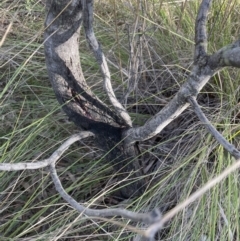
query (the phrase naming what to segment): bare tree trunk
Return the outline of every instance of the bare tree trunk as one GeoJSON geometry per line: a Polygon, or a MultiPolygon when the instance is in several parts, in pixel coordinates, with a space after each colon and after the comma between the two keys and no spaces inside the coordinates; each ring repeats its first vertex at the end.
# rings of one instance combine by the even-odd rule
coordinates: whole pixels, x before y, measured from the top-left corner
{"type": "MultiPolygon", "coordinates": [[[[78,44],[79,46],[80,29],[83,18],[83,6],[81,1],[52,0],[48,2],[47,9],[48,12],[45,24],[46,29],[44,34],[45,42],[45,52],[48,75],[57,98],[63,109],[71,121],[80,128],[94,133],[96,144],[106,153],[106,159],[112,163],[118,175],[123,179],[131,173],[130,178],[137,178],[140,174],[140,168],[137,164],[135,142],[125,148],[122,141],[122,133],[130,127],[123,118],[116,112],[112,110],[102,102],[92,93],[85,80],[81,67],[78,44]]],[[[143,181],[135,180],[130,184],[122,183],[125,187],[121,189],[121,194],[124,198],[140,194],[144,185],[143,181]]],[[[88,2],[92,5],[92,0],[88,2]]]]}

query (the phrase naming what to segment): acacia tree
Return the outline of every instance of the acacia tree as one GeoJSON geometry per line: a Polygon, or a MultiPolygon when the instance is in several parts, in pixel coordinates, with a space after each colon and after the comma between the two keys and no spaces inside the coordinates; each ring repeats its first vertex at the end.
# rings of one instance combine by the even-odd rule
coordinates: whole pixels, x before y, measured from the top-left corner
{"type": "Polygon", "coordinates": [[[79,211],[88,215],[100,217],[119,215],[135,220],[153,224],[144,234],[151,241],[158,229],[178,211],[200,196],[203,192],[207,190],[236,168],[240,166],[239,162],[222,174],[221,178],[215,180],[195,194],[186,202],[171,211],[162,218],[160,212],[156,210],[146,214],[139,214],[120,209],[94,210],[83,207],[67,194],[62,187],[55,168],[55,162],[72,143],[80,139],[93,136],[96,144],[105,152],[105,159],[114,164],[116,170],[121,172],[120,178],[132,177],[132,182],[128,184],[129,180],[122,183],[120,196],[125,197],[140,195],[145,188],[144,178],[137,178],[142,176],[141,166],[137,158],[139,153],[137,143],[148,139],[159,133],[172,121],[191,105],[196,114],[209,131],[236,159],[240,159],[240,152],[221,135],[206,118],[196,100],[198,94],[206,83],[219,71],[225,66],[240,67],[240,40],[222,48],[213,54],[207,54],[207,34],[206,29],[207,17],[212,0],[203,0],[200,6],[195,25],[195,38],[194,63],[191,71],[186,81],[173,98],[162,110],[146,122],[143,126],[133,127],[130,115],[116,97],[112,88],[108,66],[104,55],[93,31],[93,0],[52,0],[47,3],[47,15],[45,24],[44,43],[48,75],[58,100],[66,114],[82,131],[78,135],[74,135],[46,160],[34,163],[0,164],[0,170],[11,170],[34,169],[49,166],[51,175],[57,190],[63,198],[79,211]],[[87,41],[101,70],[105,90],[109,98],[111,106],[106,105],[92,92],[86,81],[80,64],[79,43],[81,24],[83,27],[87,41]]]}

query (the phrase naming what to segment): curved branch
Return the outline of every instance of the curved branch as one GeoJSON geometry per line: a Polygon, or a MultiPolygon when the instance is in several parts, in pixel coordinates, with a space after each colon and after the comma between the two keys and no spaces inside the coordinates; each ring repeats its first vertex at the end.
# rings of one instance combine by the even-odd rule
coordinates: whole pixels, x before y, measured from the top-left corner
{"type": "Polygon", "coordinates": [[[206,29],[207,17],[210,7],[212,0],[203,0],[200,6],[196,20],[195,27],[195,48],[194,61],[195,63],[199,61],[200,58],[206,56],[207,54],[207,31],[206,29]]]}
{"type": "MultiPolygon", "coordinates": [[[[58,100],[68,117],[72,121],[79,127],[84,130],[93,132],[95,135],[95,143],[106,153],[105,158],[108,161],[114,163],[114,167],[116,171],[122,170],[119,179],[131,172],[131,177],[138,176],[139,171],[134,164],[138,161],[132,162],[136,154],[135,149],[133,145],[124,150],[122,139],[122,131],[131,126],[130,117],[128,122],[124,116],[124,111],[121,111],[121,116],[118,111],[114,111],[98,98],[94,94],[86,83],[80,62],[79,46],[80,26],[83,20],[84,14],[84,20],[87,38],[90,38],[89,43],[98,50],[98,44],[95,38],[91,39],[94,34],[88,25],[92,26],[92,19],[89,8],[92,4],[92,1],[83,2],[85,5],[83,14],[83,8],[82,1],[77,1],[53,0],[49,2],[49,9],[46,19],[46,27],[44,35],[45,39],[44,45],[45,49],[45,53],[48,75],[58,100]]],[[[139,179],[130,184],[128,182],[119,189],[119,195],[126,197],[130,195],[136,195],[141,193],[145,184],[143,179],[139,179]]],[[[97,51],[95,54],[99,55],[99,58],[102,64],[102,52],[97,51]]],[[[108,66],[103,64],[102,69],[108,66]]]]}
{"type": "Polygon", "coordinates": [[[0,163],[0,170],[4,171],[8,171],[27,170],[38,169],[43,168],[48,166],[52,163],[55,163],[71,145],[77,141],[95,135],[91,132],[87,131],[83,131],[78,134],[74,134],[60,146],[50,157],[46,159],[41,161],[33,162],[36,160],[32,160],[32,162],[23,163],[0,163]]]}
{"type": "Polygon", "coordinates": [[[208,130],[223,147],[233,156],[237,159],[239,159],[240,157],[240,153],[235,147],[235,146],[228,142],[215,128],[207,118],[202,111],[196,100],[197,99],[193,97],[189,97],[188,100],[192,106],[196,114],[201,122],[205,125],[208,130]]]}
{"type": "Polygon", "coordinates": [[[131,118],[126,110],[119,101],[118,101],[112,88],[110,72],[108,66],[107,62],[100,46],[95,36],[93,29],[93,0],[82,0],[83,12],[83,23],[85,31],[87,42],[88,40],[89,45],[93,52],[98,64],[99,64],[102,74],[104,82],[105,89],[110,101],[116,110],[123,119],[124,120],[126,125],[130,127],[132,126],[132,123],[131,118]]]}
{"type": "Polygon", "coordinates": [[[66,192],[63,188],[59,178],[58,177],[55,166],[55,163],[70,146],[77,141],[94,135],[92,132],[86,131],[81,132],[81,133],[73,135],[67,140],[48,158],[44,160],[33,163],[0,163],[0,170],[7,171],[13,171],[31,169],[39,169],[44,167],[49,166],[51,176],[54,183],[56,189],[64,200],[66,201],[74,208],[79,212],[83,213],[86,215],[96,217],[108,217],[119,216],[130,219],[130,220],[150,224],[158,222],[161,218],[161,213],[158,209],[154,209],[154,210],[148,213],[138,213],[118,208],[105,209],[97,210],[88,208],[81,205],[69,195],[66,192]]]}
{"type": "Polygon", "coordinates": [[[203,0],[198,13],[195,29],[195,50],[194,65],[189,76],[187,81],[180,89],[173,99],[158,113],[152,118],[146,122],[143,126],[126,130],[124,133],[126,145],[135,141],[142,141],[150,138],[161,132],[164,128],[184,111],[189,105],[187,98],[188,96],[196,97],[203,87],[215,73],[223,67],[227,66],[240,67],[240,40],[239,40],[232,44],[224,47],[214,54],[210,56],[207,56],[207,36],[206,31],[207,15],[211,4],[211,0],[203,0]]]}
{"type": "Polygon", "coordinates": [[[136,141],[142,141],[150,138],[156,135],[162,131],[165,127],[182,113],[189,105],[186,98],[189,96],[196,96],[214,73],[208,66],[203,67],[195,66],[194,67],[187,81],[180,89],[173,99],[158,113],[141,127],[134,128],[124,131],[125,141],[127,145],[136,141]],[[201,72],[201,75],[198,74],[201,72]]]}
{"type": "Polygon", "coordinates": [[[67,3],[63,0],[55,0],[48,2],[48,12],[45,23],[46,28],[44,34],[44,43],[46,64],[49,77],[57,98],[59,102],[70,119],[72,121],[78,126],[85,130],[91,130],[96,129],[95,125],[99,123],[109,124],[115,126],[124,125],[122,118],[121,118],[93,94],[86,82],[81,68],[79,52],[79,44],[80,26],[82,22],[82,6],[81,1],[71,1],[67,3]]]}
{"type": "Polygon", "coordinates": [[[138,221],[146,223],[153,223],[158,222],[161,218],[161,214],[159,210],[155,208],[152,212],[146,213],[138,213],[126,210],[126,209],[115,208],[99,209],[101,210],[95,209],[91,209],[79,204],[78,202],[69,195],[66,192],[62,186],[60,179],[59,179],[55,168],[55,164],[51,162],[50,167],[50,173],[56,189],[63,199],[67,202],[75,209],[79,212],[89,216],[98,217],[107,217],[120,216],[122,217],[127,218],[133,221],[138,221]]]}

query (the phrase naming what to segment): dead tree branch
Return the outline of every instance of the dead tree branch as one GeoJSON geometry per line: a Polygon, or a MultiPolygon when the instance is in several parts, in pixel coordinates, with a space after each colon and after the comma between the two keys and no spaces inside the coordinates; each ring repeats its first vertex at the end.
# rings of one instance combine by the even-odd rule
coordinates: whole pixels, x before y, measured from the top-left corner
{"type": "MultiPolygon", "coordinates": [[[[131,120],[129,115],[116,98],[111,86],[109,70],[104,56],[94,34],[92,25],[93,19],[93,0],[72,1],[58,0],[47,1],[48,14],[46,18],[46,28],[44,36],[45,40],[44,45],[48,75],[57,98],[63,109],[68,116],[77,126],[86,131],[72,137],[61,145],[49,158],[39,162],[12,164],[4,163],[0,165],[0,170],[9,171],[31,169],[37,169],[49,166],[51,176],[57,190],[63,199],[79,212],[91,216],[100,217],[121,216],[136,221],[152,224],[146,231],[144,235],[149,240],[153,240],[156,233],[174,216],[235,170],[240,167],[239,151],[224,139],[211,124],[202,112],[196,101],[197,95],[213,75],[226,66],[240,67],[240,40],[221,49],[212,55],[207,55],[207,43],[206,22],[211,0],[203,0],[200,6],[196,22],[195,35],[194,65],[188,78],[175,96],[162,110],[140,127],[132,128],[131,120]],[[55,163],[72,143],[83,138],[94,136],[97,144],[105,151],[107,160],[113,163],[117,171],[122,170],[124,174],[139,177],[142,167],[138,162],[133,162],[138,154],[136,141],[142,141],[153,137],[184,111],[189,106],[190,102],[199,118],[207,127],[211,133],[238,161],[189,197],[186,201],[178,205],[162,217],[158,209],[146,214],[136,213],[121,209],[114,209],[94,210],[81,205],[65,192],[57,175],[55,163]],[[80,29],[82,21],[84,26],[87,40],[94,53],[96,59],[99,64],[104,80],[107,93],[112,104],[116,108],[116,113],[104,103],[91,91],[84,78],[79,59],[80,59],[78,45],[80,29]]],[[[122,191],[122,196],[127,197],[141,194],[145,183],[140,180],[122,191]]],[[[126,181],[123,186],[127,185],[126,181]]]]}
{"type": "Polygon", "coordinates": [[[188,100],[192,106],[194,110],[200,121],[204,124],[206,128],[215,138],[229,153],[237,159],[239,159],[240,157],[240,153],[235,147],[235,146],[228,142],[216,129],[207,118],[203,112],[202,111],[196,100],[197,99],[193,97],[189,97],[188,100]]]}
{"type": "Polygon", "coordinates": [[[129,211],[125,209],[115,208],[99,209],[101,210],[87,208],[81,205],[69,195],[66,192],[62,186],[57,174],[54,163],[50,163],[50,173],[56,189],[63,199],[67,202],[75,209],[79,212],[89,216],[96,217],[108,217],[121,216],[121,217],[129,219],[133,221],[142,222],[149,224],[151,224],[157,222],[161,219],[161,214],[159,210],[155,208],[152,212],[148,213],[138,213],[129,211]]]}
{"type": "Polygon", "coordinates": [[[112,88],[110,72],[108,66],[107,62],[99,44],[95,36],[93,29],[93,0],[82,0],[83,12],[83,24],[86,36],[86,38],[93,52],[98,64],[99,64],[102,74],[104,82],[105,89],[110,101],[116,110],[125,122],[126,126],[132,127],[132,123],[131,118],[126,110],[119,101],[118,101],[112,88]]]}
{"type": "Polygon", "coordinates": [[[39,161],[33,160],[28,162],[14,163],[0,163],[0,170],[3,171],[11,171],[26,170],[30,170],[43,168],[48,166],[52,163],[56,163],[56,162],[71,145],[77,141],[84,139],[88,137],[93,137],[94,135],[92,132],[84,131],[73,135],[67,140],[55,151],[53,153],[50,157],[41,161],[39,161]]]}
{"type": "Polygon", "coordinates": [[[78,134],[73,135],[67,140],[48,158],[44,160],[40,161],[34,162],[35,160],[25,163],[0,163],[0,170],[5,171],[10,171],[40,169],[40,168],[49,167],[50,173],[56,189],[63,199],[68,202],[71,206],[79,212],[89,216],[96,217],[109,217],[120,216],[129,219],[133,221],[142,222],[150,224],[157,222],[161,219],[161,214],[159,210],[155,208],[152,212],[146,213],[139,213],[133,212],[123,209],[118,208],[104,209],[99,209],[101,210],[87,208],[80,204],[69,195],[66,192],[63,187],[57,174],[55,166],[56,162],[71,145],[77,141],[88,137],[92,137],[95,135],[90,132],[85,131],[78,134]]]}
{"type": "Polygon", "coordinates": [[[118,196],[128,197],[132,195],[140,195],[145,184],[143,179],[136,178],[141,174],[141,169],[136,158],[136,144],[128,145],[128,147],[123,147],[122,135],[122,131],[131,127],[131,121],[129,115],[125,113],[123,108],[117,104],[110,82],[110,76],[105,58],[96,39],[92,28],[93,14],[93,1],[72,1],[68,3],[64,0],[47,1],[47,8],[48,12],[45,23],[46,27],[44,35],[45,40],[44,44],[46,61],[48,75],[56,96],[70,120],[83,130],[90,131],[95,134],[95,144],[103,150],[107,161],[112,163],[116,171],[121,173],[118,176],[122,179],[129,175],[134,178],[135,182],[127,183],[124,184],[118,196]],[[85,31],[88,42],[92,49],[99,64],[108,89],[107,91],[113,104],[118,110],[114,111],[97,97],[86,83],[80,62],[79,46],[80,28],[82,22],[84,23],[85,31]]]}
{"type": "Polygon", "coordinates": [[[195,47],[194,64],[186,82],[182,86],[174,97],[162,110],[149,120],[142,126],[129,129],[124,132],[125,140],[125,144],[133,143],[136,141],[143,141],[152,137],[161,132],[164,128],[184,111],[189,105],[187,98],[190,96],[196,97],[201,90],[210,79],[213,76],[225,66],[240,67],[240,40],[228,46],[224,47],[212,55],[207,55],[207,35],[206,30],[207,16],[212,0],[203,0],[200,6],[195,28],[195,47]]]}
{"type": "Polygon", "coordinates": [[[139,232],[149,241],[153,241],[156,234],[159,230],[163,228],[164,224],[172,218],[179,212],[185,208],[191,203],[199,198],[210,189],[220,182],[225,178],[231,173],[240,167],[240,161],[239,159],[231,166],[219,175],[211,180],[201,188],[190,196],[188,199],[179,204],[162,217],[161,213],[158,209],[154,209],[152,212],[146,213],[139,213],[133,212],[123,209],[116,208],[99,210],[87,208],[80,204],[69,195],[65,191],[58,177],[55,166],[56,161],[60,158],[63,153],[70,147],[70,145],[79,140],[87,137],[94,136],[94,134],[90,132],[82,132],[72,136],[59,147],[49,158],[42,161],[37,162],[38,167],[35,166],[34,163],[22,163],[16,164],[2,163],[0,166],[0,170],[9,171],[17,170],[36,169],[46,167],[46,162],[50,169],[50,173],[56,189],[63,199],[79,212],[85,215],[96,217],[109,217],[120,216],[129,219],[133,221],[143,222],[147,224],[151,224],[149,228],[145,231],[139,232]]]}

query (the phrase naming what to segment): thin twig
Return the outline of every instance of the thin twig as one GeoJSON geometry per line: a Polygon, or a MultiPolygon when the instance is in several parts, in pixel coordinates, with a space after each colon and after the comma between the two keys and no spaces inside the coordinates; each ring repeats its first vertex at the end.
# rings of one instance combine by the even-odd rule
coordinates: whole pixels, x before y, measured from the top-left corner
{"type": "Polygon", "coordinates": [[[5,41],[7,37],[7,36],[11,29],[13,24],[13,20],[8,26],[3,36],[2,37],[1,41],[0,42],[0,48],[1,48],[5,41]]]}
{"type": "Polygon", "coordinates": [[[78,134],[75,134],[73,135],[67,140],[48,158],[41,161],[33,162],[34,160],[28,162],[22,163],[24,162],[18,163],[0,163],[0,170],[5,171],[10,171],[25,170],[38,169],[46,167],[52,163],[55,163],[71,145],[77,141],[95,135],[91,132],[87,131],[83,131],[78,134]]]}
{"type": "Polygon", "coordinates": [[[100,67],[102,74],[104,82],[105,89],[110,101],[116,110],[129,127],[133,126],[132,125],[131,117],[130,116],[126,110],[119,101],[118,101],[112,88],[110,72],[108,66],[107,62],[100,46],[95,36],[93,29],[93,0],[82,0],[83,12],[83,23],[87,40],[90,46],[94,53],[94,55],[100,67]]]}
{"type": "Polygon", "coordinates": [[[240,153],[235,147],[235,146],[230,143],[224,138],[222,134],[217,131],[216,129],[207,118],[199,106],[195,97],[188,97],[188,100],[189,102],[192,106],[193,107],[196,114],[200,120],[205,126],[208,130],[223,147],[232,155],[237,159],[239,159],[240,157],[240,153]]]}
{"type": "MultiPolygon", "coordinates": [[[[126,106],[128,97],[136,88],[138,84],[141,75],[142,61],[142,44],[143,46],[142,41],[143,30],[141,25],[139,18],[139,13],[137,13],[133,31],[129,32],[131,31],[128,29],[129,49],[130,55],[129,70],[128,87],[126,92],[123,98],[125,106],[126,106]]],[[[137,7],[140,8],[140,6],[137,7]]]]}

